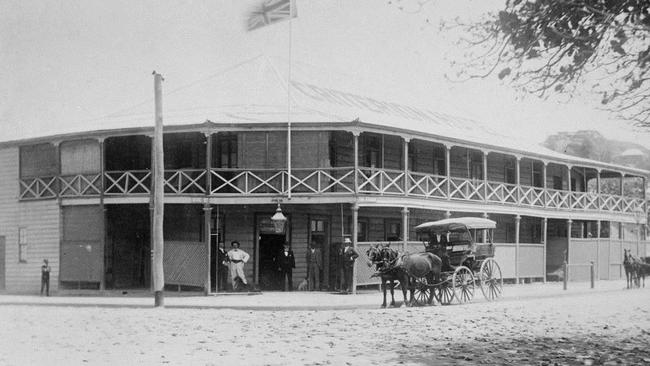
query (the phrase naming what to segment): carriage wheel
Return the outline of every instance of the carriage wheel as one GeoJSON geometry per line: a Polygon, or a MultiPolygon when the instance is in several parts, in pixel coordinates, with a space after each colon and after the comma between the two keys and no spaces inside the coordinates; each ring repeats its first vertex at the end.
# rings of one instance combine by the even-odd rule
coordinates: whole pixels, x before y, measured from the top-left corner
{"type": "Polygon", "coordinates": [[[414,293],[413,293],[415,304],[419,306],[428,304],[431,302],[433,294],[429,285],[426,276],[421,278],[416,278],[414,282],[414,293]]]}
{"type": "Polygon", "coordinates": [[[444,279],[441,283],[434,287],[434,294],[437,301],[442,305],[450,305],[454,298],[454,293],[450,279],[444,279]]]}
{"type": "Polygon", "coordinates": [[[488,258],[482,263],[478,274],[479,280],[479,284],[484,296],[488,301],[492,301],[502,296],[503,279],[500,267],[496,261],[492,258],[488,258]]]}
{"type": "Polygon", "coordinates": [[[474,277],[471,270],[464,266],[459,266],[454,272],[452,278],[452,285],[455,297],[460,304],[465,303],[471,301],[474,295],[475,286],[474,281],[474,277]]]}

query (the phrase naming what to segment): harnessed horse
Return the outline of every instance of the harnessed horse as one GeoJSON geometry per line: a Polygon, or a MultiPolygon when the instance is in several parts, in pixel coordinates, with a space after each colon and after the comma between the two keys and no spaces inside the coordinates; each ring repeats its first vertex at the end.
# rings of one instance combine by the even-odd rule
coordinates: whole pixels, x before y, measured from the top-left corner
{"type": "Polygon", "coordinates": [[[395,280],[400,282],[404,300],[404,305],[407,305],[407,288],[410,283],[409,275],[401,268],[396,267],[395,265],[398,258],[398,252],[392,248],[386,247],[380,247],[377,245],[371,245],[365,253],[370,261],[369,266],[374,264],[377,272],[373,276],[379,276],[382,282],[381,286],[383,293],[383,302],[381,307],[385,308],[387,291],[386,284],[390,283],[391,302],[390,305],[395,306],[394,292],[395,280]]]}
{"type": "MultiPolygon", "coordinates": [[[[366,253],[371,262],[369,265],[376,264],[377,273],[372,276],[379,276],[382,280],[383,300],[382,307],[386,307],[386,282],[390,282],[391,286],[391,306],[395,306],[394,295],[394,283],[396,279],[400,281],[404,298],[404,304],[413,305],[415,288],[414,283],[416,278],[424,278],[439,281],[442,265],[442,260],[437,256],[431,253],[426,252],[422,253],[406,254],[399,256],[396,250],[386,247],[371,246],[366,253]],[[407,286],[410,291],[410,301],[407,302],[407,286]]],[[[429,299],[429,305],[433,301],[433,295],[429,299]]]]}

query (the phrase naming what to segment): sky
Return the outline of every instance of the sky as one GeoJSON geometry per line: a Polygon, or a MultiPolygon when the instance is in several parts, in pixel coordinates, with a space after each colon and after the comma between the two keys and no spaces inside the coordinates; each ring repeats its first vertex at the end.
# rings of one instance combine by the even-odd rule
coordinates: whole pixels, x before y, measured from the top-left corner
{"type": "MultiPolygon", "coordinates": [[[[0,4],[0,135],[0,141],[112,127],[105,117],[126,116],[139,110],[150,110],[153,126],[153,69],[164,75],[164,103],[171,105],[212,96],[213,89],[200,89],[206,80],[218,86],[223,73],[244,61],[262,56],[275,60],[281,73],[302,69],[312,70],[312,83],[320,85],[336,84],[341,91],[348,87],[363,95],[473,119],[494,129],[537,143],[555,132],[596,129],[609,138],[639,143],[650,148],[650,133],[639,131],[601,110],[589,101],[577,100],[567,103],[541,100],[533,96],[523,97],[495,77],[461,83],[449,81],[444,75],[455,72],[449,62],[461,53],[453,41],[457,35],[439,30],[438,21],[456,18],[475,18],[486,11],[498,9],[503,2],[482,0],[444,0],[422,1],[425,5],[421,9],[416,1],[405,1],[403,7],[390,1],[350,0],[297,1],[298,18],[250,32],[245,31],[245,14],[260,0],[198,1],[3,0],[0,4]]],[[[222,85],[221,95],[238,86],[229,82],[222,85]]],[[[257,94],[249,97],[254,102],[257,94]]]]}

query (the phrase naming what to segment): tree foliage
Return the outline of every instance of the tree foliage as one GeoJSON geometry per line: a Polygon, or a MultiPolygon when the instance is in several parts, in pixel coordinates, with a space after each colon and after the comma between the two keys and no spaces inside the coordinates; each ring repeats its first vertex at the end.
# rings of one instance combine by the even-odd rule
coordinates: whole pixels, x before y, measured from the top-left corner
{"type": "Polygon", "coordinates": [[[495,76],[522,91],[544,97],[555,93],[569,98],[582,91],[595,92],[603,108],[611,111],[641,127],[650,127],[650,0],[507,0],[504,9],[469,24],[456,23],[453,27],[460,27],[463,35],[460,42],[468,50],[464,59],[456,63],[459,79],[495,76]]]}

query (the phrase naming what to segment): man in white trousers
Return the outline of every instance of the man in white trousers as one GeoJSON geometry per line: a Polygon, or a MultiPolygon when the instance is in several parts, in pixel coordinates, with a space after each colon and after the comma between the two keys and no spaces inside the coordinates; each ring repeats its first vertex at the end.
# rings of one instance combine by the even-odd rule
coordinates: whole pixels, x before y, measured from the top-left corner
{"type": "Polygon", "coordinates": [[[235,282],[237,277],[239,277],[244,285],[248,285],[244,271],[244,264],[249,260],[250,256],[243,250],[239,249],[240,245],[239,241],[232,241],[231,244],[232,249],[227,252],[228,261],[230,266],[230,272],[233,289],[235,286],[235,282]]]}

